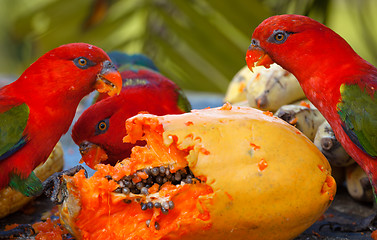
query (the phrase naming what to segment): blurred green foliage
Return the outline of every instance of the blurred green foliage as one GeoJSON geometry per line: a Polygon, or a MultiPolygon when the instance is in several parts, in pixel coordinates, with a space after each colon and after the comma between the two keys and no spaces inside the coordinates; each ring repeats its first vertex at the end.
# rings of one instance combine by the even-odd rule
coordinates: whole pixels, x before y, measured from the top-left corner
{"type": "Polygon", "coordinates": [[[99,46],[106,51],[121,50],[130,53],[143,53],[151,57],[162,72],[185,89],[200,91],[225,92],[229,81],[240,68],[245,65],[244,57],[254,28],[264,19],[275,14],[293,13],[307,15],[326,24],[344,37],[359,54],[373,64],[377,64],[376,35],[374,28],[377,22],[377,17],[373,14],[377,8],[377,1],[371,0],[209,0],[45,0],[13,0],[11,1],[0,1],[0,50],[0,73],[9,74],[19,74],[41,55],[45,52],[60,45],[71,42],[86,42],[99,46]]]}

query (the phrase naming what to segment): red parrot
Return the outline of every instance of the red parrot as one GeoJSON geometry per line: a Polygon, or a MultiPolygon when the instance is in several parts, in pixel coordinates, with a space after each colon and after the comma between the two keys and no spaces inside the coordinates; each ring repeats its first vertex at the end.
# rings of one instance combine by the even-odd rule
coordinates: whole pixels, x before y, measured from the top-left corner
{"type": "Polygon", "coordinates": [[[121,87],[121,77],[108,56],[103,50],[93,45],[82,43],[73,43],[58,47],[46,53],[36,61],[14,82],[0,89],[0,190],[8,185],[27,196],[35,196],[40,194],[43,188],[41,182],[33,172],[34,168],[45,161],[60,138],[68,130],[73,119],[80,100],[95,89],[101,92],[106,92],[111,95],[119,94],[121,87]]]}
{"type": "Polygon", "coordinates": [[[375,93],[377,86],[377,69],[357,54],[345,40],[329,28],[322,24],[308,17],[296,15],[281,15],[271,17],[263,21],[255,30],[252,36],[251,44],[247,50],[246,61],[250,69],[256,66],[263,65],[267,67],[274,62],[278,64],[295,75],[308,99],[314,104],[327,120],[331,126],[337,138],[347,152],[363,169],[367,173],[376,195],[377,191],[377,97],[375,93]]]}
{"type": "MultiPolygon", "coordinates": [[[[173,114],[178,114],[190,111],[191,106],[186,97],[178,86],[170,80],[157,72],[149,69],[145,62],[137,64],[129,64],[128,60],[127,66],[128,70],[124,70],[121,74],[123,81],[123,87],[121,93],[117,96],[109,97],[105,99],[100,95],[96,103],[84,111],[73,127],[72,132],[72,137],[75,143],[79,146],[82,157],[81,162],[85,162],[88,166],[94,169],[95,165],[99,163],[103,163],[115,165],[118,162],[129,156],[134,145],[129,143],[123,143],[123,137],[127,134],[125,126],[125,120],[143,111],[158,115],[173,114]]],[[[126,66],[123,63],[118,66],[121,69],[126,66]]],[[[144,142],[138,142],[137,145],[144,145],[144,142]]],[[[116,66],[119,61],[114,59],[116,66]]],[[[123,54],[124,58],[130,55],[123,54]]],[[[113,56],[113,54],[108,55],[113,56]]]]}

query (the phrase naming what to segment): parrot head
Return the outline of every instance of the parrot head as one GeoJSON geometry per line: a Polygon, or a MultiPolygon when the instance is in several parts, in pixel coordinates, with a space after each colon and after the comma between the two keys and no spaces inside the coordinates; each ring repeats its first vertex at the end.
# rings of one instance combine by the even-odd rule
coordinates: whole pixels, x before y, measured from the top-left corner
{"type": "Polygon", "coordinates": [[[101,163],[107,163],[114,164],[119,160],[121,160],[130,154],[131,144],[124,144],[122,140],[126,134],[126,130],[124,126],[125,119],[127,119],[127,103],[127,99],[123,99],[123,94],[104,99],[88,108],[80,117],[75,124],[72,130],[72,138],[79,147],[79,150],[82,156],[80,163],[85,162],[90,167],[94,169],[95,165],[101,163]]]}
{"type": "Polygon", "coordinates": [[[331,68],[335,71],[340,66],[348,61],[352,62],[349,56],[359,59],[347,42],[332,30],[324,25],[308,17],[299,15],[276,15],[265,20],[257,27],[252,35],[251,43],[246,54],[246,62],[251,71],[256,66],[264,66],[267,68],[274,62],[278,64],[296,76],[301,83],[312,76],[323,73],[325,69],[331,68]]]}
{"type": "Polygon", "coordinates": [[[120,93],[122,86],[122,79],[119,72],[111,61],[108,55],[101,49],[92,45],[80,43],[76,43],[66,46],[69,50],[64,52],[70,52],[71,56],[76,56],[73,61],[76,66],[83,71],[81,74],[86,75],[91,75],[95,77],[94,87],[98,92],[102,93],[106,93],[110,96],[112,96],[120,93]]]}
{"type": "Polygon", "coordinates": [[[95,90],[102,93],[106,93],[111,96],[121,93],[122,80],[120,74],[111,61],[107,54],[101,49],[92,45],[84,43],[72,43],[63,45],[48,52],[42,56],[27,69],[24,72],[17,81],[22,91],[22,85],[31,86],[29,92],[33,86],[39,91],[45,93],[44,97],[46,100],[49,95],[53,97],[58,96],[64,97],[68,99],[72,98],[79,100],[86,95],[95,90]],[[44,83],[42,84],[34,79],[38,79],[44,83]]]}

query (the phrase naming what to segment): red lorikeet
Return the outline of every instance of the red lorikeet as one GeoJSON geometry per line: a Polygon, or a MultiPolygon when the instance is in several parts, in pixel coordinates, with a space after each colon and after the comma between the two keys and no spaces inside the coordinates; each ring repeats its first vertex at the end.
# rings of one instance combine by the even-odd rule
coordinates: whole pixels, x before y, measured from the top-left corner
{"type": "Polygon", "coordinates": [[[350,156],[361,166],[368,176],[373,188],[376,198],[377,188],[377,98],[376,92],[377,86],[377,68],[359,56],[345,40],[332,30],[324,25],[308,17],[297,15],[280,15],[271,17],[263,21],[254,31],[251,42],[246,54],[246,62],[251,70],[256,66],[262,65],[266,67],[275,62],[290,72],[295,75],[308,99],[314,104],[327,120],[334,131],[336,137],[350,156]]]}
{"type": "Polygon", "coordinates": [[[46,53],[36,61],[14,82],[0,89],[0,190],[8,185],[27,196],[35,196],[40,194],[43,188],[41,181],[33,174],[33,169],[45,161],[60,138],[68,129],[74,117],[78,104],[83,97],[96,89],[101,92],[106,92],[111,95],[119,94],[121,87],[121,76],[111,62],[107,54],[101,49],[92,45],[83,43],[73,43],[61,46],[46,53]]]}

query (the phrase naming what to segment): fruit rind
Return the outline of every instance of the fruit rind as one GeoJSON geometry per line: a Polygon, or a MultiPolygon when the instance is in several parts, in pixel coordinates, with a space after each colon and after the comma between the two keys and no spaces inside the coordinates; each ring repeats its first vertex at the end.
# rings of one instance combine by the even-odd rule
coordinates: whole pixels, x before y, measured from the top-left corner
{"type": "MultiPolygon", "coordinates": [[[[300,234],[320,217],[330,204],[335,194],[336,185],[331,176],[331,169],[329,163],[309,139],[292,126],[277,118],[256,109],[237,107],[226,105],[222,108],[198,110],[186,114],[176,115],[156,116],[148,114],[140,114],[128,120],[126,124],[128,135],[125,140],[130,142],[142,139],[147,141],[147,147],[135,147],[130,159],[126,159],[114,167],[99,164],[93,180],[77,179],[68,185],[69,195],[79,199],[82,207],[80,212],[66,216],[67,221],[76,237],[90,236],[91,232],[80,224],[81,216],[86,215],[92,219],[98,219],[98,225],[95,229],[114,239],[128,238],[173,239],[228,239],[232,238],[253,239],[291,239],[300,234]],[[180,169],[188,165],[205,190],[203,195],[197,198],[195,207],[186,212],[197,211],[205,215],[192,216],[194,221],[176,228],[166,229],[162,223],[160,230],[151,227],[152,235],[137,235],[139,228],[135,229],[134,234],[122,235],[120,227],[110,232],[110,226],[99,219],[104,216],[119,222],[126,228],[135,226],[119,215],[113,214],[112,209],[124,207],[119,205],[126,197],[112,192],[118,187],[115,181],[105,179],[107,174],[117,181],[123,177],[125,172],[132,174],[137,170],[152,164],[161,165],[162,162],[180,169]],[[165,150],[155,152],[164,156],[152,163],[141,157],[149,155],[154,146],[147,140],[152,137],[165,150]],[[98,199],[106,201],[100,203],[98,199]]],[[[142,223],[151,218],[150,225],[156,218],[157,210],[152,210],[153,216],[146,216],[147,212],[142,212],[138,203],[126,211],[135,211],[135,215],[142,223]]],[[[179,207],[180,202],[175,199],[177,208],[172,210],[166,216],[184,208],[179,207]]],[[[188,184],[185,188],[194,189],[188,184]]]]}

